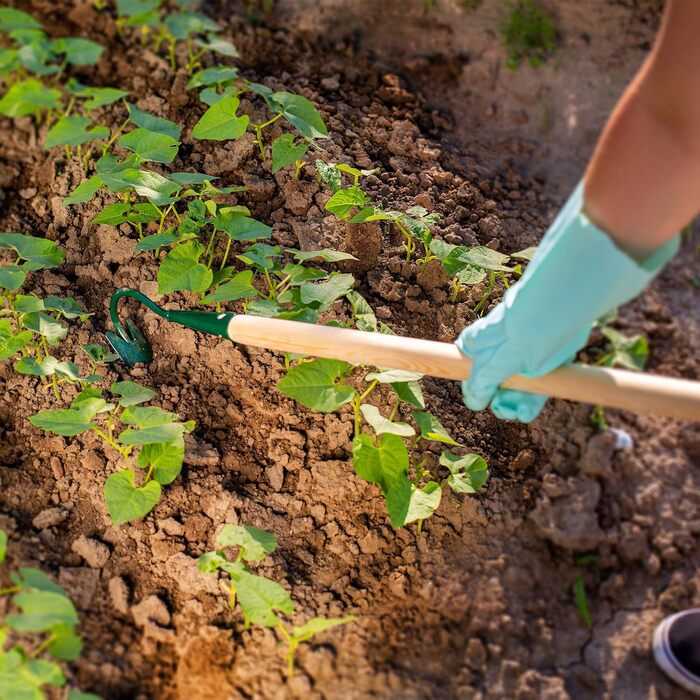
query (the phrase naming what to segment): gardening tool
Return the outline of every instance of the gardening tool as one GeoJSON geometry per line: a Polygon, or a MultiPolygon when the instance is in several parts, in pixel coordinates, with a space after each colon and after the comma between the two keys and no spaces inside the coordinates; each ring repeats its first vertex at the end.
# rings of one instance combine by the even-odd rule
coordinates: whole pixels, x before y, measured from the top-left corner
{"type": "MultiPolygon", "coordinates": [[[[236,342],[273,350],[346,361],[351,363],[412,371],[453,380],[465,380],[471,371],[471,360],[453,344],[272,318],[225,313],[163,309],[138,291],[122,287],[113,294],[110,305],[110,315],[116,331],[105,333],[114,350],[127,365],[131,366],[139,362],[149,363],[153,356],[151,346],[135,325],[128,319],[124,327],[118,317],[118,301],[124,297],[136,299],[156,314],[170,321],[208,334],[220,336],[236,342]]],[[[700,382],[578,364],[564,366],[540,377],[513,376],[502,383],[503,387],[575,401],[624,409],[638,413],[646,412],[691,420],[700,420],[700,382]]]]}

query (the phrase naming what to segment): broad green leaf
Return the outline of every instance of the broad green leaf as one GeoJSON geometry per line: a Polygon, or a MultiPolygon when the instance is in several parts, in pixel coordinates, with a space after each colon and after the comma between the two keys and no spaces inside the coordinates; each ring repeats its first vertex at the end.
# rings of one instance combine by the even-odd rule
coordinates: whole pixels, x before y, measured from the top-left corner
{"type": "Polygon", "coordinates": [[[144,469],[154,466],[153,478],[162,485],[166,485],[175,480],[180,473],[184,458],[184,441],[180,438],[170,443],[152,443],[143,445],[136,460],[136,465],[144,469]]]}
{"type": "Polygon", "coordinates": [[[489,476],[487,463],[482,457],[472,454],[461,456],[448,452],[443,452],[440,457],[439,464],[448,468],[450,475],[446,481],[452,490],[457,493],[473,493],[479,490],[486,482],[489,476]]]}
{"type": "Polygon", "coordinates": [[[294,143],[294,136],[291,134],[282,134],[273,141],[271,146],[272,158],[272,172],[275,173],[288,165],[293,164],[304,156],[308,150],[308,146],[303,143],[296,145],[294,143]]]}
{"type": "MultiPolygon", "coordinates": [[[[145,407],[132,404],[125,408],[120,417],[121,423],[136,425],[141,428],[145,428],[157,426],[174,422],[178,418],[177,414],[163,410],[162,408],[155,406],[149,406],[145,407]]],[[[140,404],[140,401],[135,402],[140,404]]]]}
{"type": "Polygon", "coordinates": [[[103,346],[95,344],[80,345],[80,348],[96,363],[109,363],[115,361],[120,357],[116,354],[107,352],[103,346]]]}
{"type": "Polygon", "coordinates": [[[51,316],[43,312],[27,313],[24,318],[24,324],[26,328],[35,332],[45,337],[49,345],[54,346],[61,340],[65,338],[68,330],[66,325],[57,321],[51,316]]]}
{"type": "Polygon", "coordinates": [[[348,218],[353,209],[363,207],[370,201],[366,193],[358,187],[351,187],[346,189],[341,189],[332,196],[325,205],[325,209],[339,218],[344,219],[348,218]]]}
{"type": "Polygon", "coordinates": [[[42,30],[42,25],[28,13],[9,7],[0,7],[0,31],[8,33],[17,30],[42,30]]]}
{"type": "Polygon", "coordinates": [[[238,601],[243,612],[246,624],[258,624],[270,627],[278,626],[279,621],[274,611],[279,611],[285,614],[292,614],[294,605],[287,591],[275,581],[243,571],[232,579],[232,584],[238,597],[238,601]]]}
{"type": "Polygon", "coordinates": [[[80,115],[71,115],[60,118],[49,131],[44,144],[44,148],[47,149],[60,145],[77,146],[92,141],[108,138],[110,133],[108,128],[100,125],[89,128],[92,124],[91,120],[80,115]]]}
{"type": "Polygon", "coordinates": [[[244,215],[234,210],[227,209],[223,209],[217,216],[214,223],[215,229],[226,232],[233,240],[240,241],[244,241],[255,240],[263,238],[267,239],[271,237],[272,228],[250,217],[244,215]]]}
{"type": "Polygon", "coordinates": [[[200,47],[217,54],[235,58],[239,58],[239,53],[232,42],[209,35],[206,41],[200,39],[196,42],[200,47]]]}
{"type": "Polygon", "coordinates": [[[76,633],[73,625],[63,624],[52,627],[51,632],[52,640],[48,647],[48,651],[54,658],[66,661],[74,661],[79,657],[83,645],[81,637],[76,633]]]}
{"type": "Polygon", "coordinates": [[[281,275],[289,279],[288,283],[290,287],[299,286],[305,282],[326,279],[331,275],[324,270],[306,267],[301,264],[288,263],[282,270],[281,275]]]}
{"type": "Polygon", "coordinates": [[[284,118],[296,127],[305,136],[310,139],[327,138],[329,133],[321,116],[310,101],[305,97],[282,91],[273,94],[273,99],[280,107],[284,118]]]}
{"type": "Polygon", "coordinates": [[[319,282],[305,282],[300,287],[300,297],[303,304],[311,306],[320,310],[324,310],[330,307],[335,300],[345,295],[353,289],[355,280],[353,275],[349,274],[333,274],[328,280],[319,282]]]}
{"type": "Polygon", "coordinates": [[[172,228],[169,232],[165,232],[148,236],[146,236],[138,242],[135,248],[136,252],[152,251],[162,247],[170,245],[179,238],[172,228]]]}
{"type": "Polygon", "coordinates": [[[63,205],[66,206],[73,204],[86,202],[92,199],[98,190],[105,184],[102,178],[97,175],[93,175],[75,188],[71,194],[63,199],[63,205]]]}
{"type": "Polygon", "coordinates": [[[210,288],[213,278],[213,272],[198,261],[204,251],[204,246],[196,240],[185,243],[169,251],[163,260],[157,274],[158,286],[158,294],[165,294],[177,291],[188,290],[196,293],[205,291],[210,288]]]}
{"type": "Polygon", "coordinates": [[[66,682],[60,667],[56,663],[42,659],[29,660],[18,647],[14,647],[0,658],[0,697],[14,700],[44,700],[46,696],[43,686],[48,685],[60,687],[66,682]]]}
{"type": "Polygon", "coordinates": [[[469,265],[464,265],[454,276],[461,285],[473,285],[478,284],[486,278],[486,271],[480,268],[469,265]]]}
{"type": "Polygon", "coordinates": [[[109,390],[120,397],[118,404],[123,407],[134,406],[149,401],[155,397],[156,393],[152,390],[129,380],[113,383],[109,390]]]}
{"type": "Polygon", "coordinates": [[[126,222],[127,215],[131,210],[131,205],[126,203],[115,203],[107,206],[96,216],[91,221],[92,224],[101,225],[107,225],[116,227],[126,222]]]}
{"type": "Polygon", "coordinates": [[[437,441],[443,443],[457,446],[459,445],[447,432],[440,422],[431,413],[422,411],[412,411],[412,416],[419,426],[421,437],[424,439],[437,441]]]}
{"type": "Polygon", "coordinates": [[[277,539],[275,534],[249,525],[237,525],[225,524],[216,539],[216,544],[219,549],[235,546],[242,548],[242,558],[246,561],[263,560],[268,553],[272,553],[277,548],[277,539]]]}
{"type": "Polygon", "coordinates": [[[66,598],[66,594],[62,587],[54,581],[41,570],[31,567],[20,567],[15,571],[11,572],[10,577],[13,582],[23,590],[33,590],[53,592],[66,598]]]}
{"type": "Polygon", "coordinates": [[[77,408],[47,410],[41,411],[27,418],[34,426],[53,433],[64,436],[74,436],[91,429],[95,426],[92,420],[95,414],[92,412],[92,408],[84,408],[81,403],[77,408]]]}
{"type": "Polygon", "coordinates": [[[215,87],[209,87],[200,91],[199,96],[200,99],[205,105],[212,106],[223,99],[236,96],[237,88],[233,85],[226,86],[220,93],[215,87]]]}
{"type": "Polygon", "coordinates": [[[15,83],[9,88],[0,101],[0,114],[10,117],[19,117],[34,114],[43,110],[56,109],[60,107],[61,92],[55,89],[46,87],[39,81],[34,79],[30,79],[15,83]]]}
{"type": "Polygon", "coordinates": [[[537,246],[532,246],[517,252],[511,254],[511,257],[514,258],[523,259],[527,261],[531,261],[537,251],[537,246]]]}
{"type": "Polygon", "coordinates": [[[65,60],[72,65],[93,65],[97,63],[105,48],[91,40],[82,38],[68,37],[53,41],[52,48],[53,52],[61,54],[65,54],[65,60]]]}
{"type": "Polygon", "coordinates": [[[440,486],[437,482],[431,481],[421,488],[417,487],[413,484],[411,484],[410,500],[408,505],[408,509],[404,517],[403,525],[417,520],[421,521],[431,516],[440,505],[442,494],[442,490],[440,486]]]}
{"type": "Polygon", "coordinates": [[[137,126],[147,130],[165,135],[176,141],[180,141],[181,130],[179,126],[174,122],[167,119],[150,114],[138,108],[135,104],[127,103],[130,121],[137,126]]]}
{"type": "Polygon", "coordinates": [[[244,270],[236,275],[228,281],[221,285],[213,292],[203,297],[201,302],[205,304],[208,303],[239,300],[251,298],[257,296],[258,292],[252,284],[254,273],[250,270],[244,270]]]}
{"type": "Polygon", "coordinates": [[[26,273],[21,270],[17,265],[0,265],[0,288],[11,290],[15,290],[21,287],[26,279],[26,273]]]}
{"type": "Polygon", "coordinates": [[[193,89],[198,87],[214,85],[227,82],[237,77],[239,72],[237,68],[233,66],[216,66],[200,70],[193,74],[187,85],[187,89],[193,89]]]}
{"type": "Polygon", "coordinates": [[[0,530],[0,563],[3,563],[5,561],[7,548],[8,539],[7,535],[4,531],[0,530]]]}
{"type": "Polygon", "coordinates": [[[323,249],[325,250],[305,251],[296,251],[294,254],[294,258],[300,261],[304,261],[316,258],[320,258],[326,262],[336,262],[344,260],[357,260],[357,258],[351,254],[331,249],[323,249]]]}
{"type": "Polygon", "coordinates": [[[0,237],[0,249],[13,249],[19,257],[26,261],[22,266],[23,269],[32,271],[59,266],[67,254],[52,241],[34,236],[14,233],[2,233],[0,237]]]}
{"type": "Polygon", "coordinates": [[[196,34],[213,33],[221,32],[221,27],[211,19],[205,15],[198,12],[187,11],[177,13],[169,14],[164,21],[167,28],[174,37],[179,40],[184,40],[196,34]]]}
{"type": "Polygon", "coordinates": [[[8,359],[17,353],[32,340],[32,331],[22,331],[16,334],[14,333],[11,321],[7,319],[0,318],[0,361],[8,359]]]}
{"type": "Polygon", "coordinates": [[[292,368],[277,384],[277,388],[285,394],[298,401],[306,407],[323,412],[332,412],[352,400],[355,394],[354,388],[340,383],[340,378],[350,369],[348,364],[340,361],[324,359],[318,359],[312,361],[299,364],[292,368]]]}
{"type": "Polygon", "coordinates": [[[349,623],[357,620],[357,616],[348,616],[340,618],[330,618],[316,617],[308,620],[303,626],[293,626],[293,637],[300,643],[308,641],[316,635],[329,629],[349,623]]]}
{"type": "Polygon", "coordinates": [[[237,255],[236,257],[245,263],[261,270],[265,270],[272,271],[280,268],[276,260],[282,256],[281,250],[279,246],[273,246],[263,243],[256,243],[248,248],[244,254],[237,255]]]}
{"type": "Polygon", "coordinates": [[[273,301],[264,299],[254,299],[254,300],[245,305],[245,313],[249,315],[270,318],[279,316],[283,312],[283,308],[280,305],[273,301]]]}
{"type": "Polygon", "coordinates": [[[85,87],[79,95],[88,98],[83,104],[83,108],[89,112],[103,106],[111,104],[128,95],[128,92],[114,88],[108,87],[85,87]]]}
{"type": "Polygon", "coordinates": [[[359,330],[370,332],[375,332],[377,329],[377,320],[373,310],[365,298],[356,291],[352,290],[346,296],[350,303],[355,317],[355,324],[359,330]]]}
{"type": "Polygon", "coordinates": [[[315,161],[315,166],[320,180],[326,184],[332,191],[334,193],[338,192],[342,187],[342,176],[336,165],[326,163],[319,159],[315,161]]]}
{"type": "Polygon", "coordinates": [[[471,265],[487,270],[502,271],[511,271],[514,269],[503,264],[508,261],[509,256],[500,253],[484,246],[479,246],[467,250],[460,255],[460,260],[471,265]]]}
{"type": "Polygon", "coordinates": [[[236,113],[240,100],[236,97],[229,97],[218,101],[205,112],[192,130],[192,136],[197,139],[206,140],[215,140],[220,141],[240,138],[246,131],[249,123],[249,117],[245,115],[238,117],[236,113]]]}
{"type": "Polygon", "coordinates": [[[15,371],[20,374],[43,377],[51,376],[56,373],[56,369],[59,362],[55,357],[49,356],[43,358],[41,362],[37,362],[36,358],[31,356],[25,356],[20,358],[14,366],[15,371]]]}
{"type": "MultiPolygon", "coordinates": [[[[219,179],[218,177],[212,176],[204,173],[186,172],[177,172],[168,174],[168,178],[186,186],[209,183],[219,179]]],[[[217,191],[221,192],[230,191],[226,189],[217,191]]]]}
{"type": "Polygon", "coordinates": [[[418,381],[410,381],[408,382],[392,382],[391,384],[392,388],[400,399],[419,409],[424,410],[425,408],[425,402],[421,387],[418,381]]]}
{"type": "Polygon", "coordinates": [[[13,603],[21,609],[21,614],[9,614],[6,618],[6,623],[12,628],[20,632],[41,632],[46,631],[57,625],[65,624],[74,626],[78,624],[78,616],[72,603],[66,596],[52,591],[32,590],[16,594],[13,598],[13,603]]]}
{"type": "Polygon", "coordinates": [[[222,566],[228,563],[225,557],[217,551],[211,551],[213,552],[208,552],[201,555],[198,560],[198,566],[201,573],[212,573],[222,568],[222,566]]]}
{"type": "Polygon", "coordinates": [[[51,295],[44,298],[44,306],[47,311],[59,312],[59,314],[68,319],[73,319],[78,318],[84,321],[93,314],[87,312],[73,297],[67,297],[63,298],[51,295]]]}
{"type": "Polygon", "coordinates": [[[18,313],[30,313],[45,310],[44,300],[34,295],[17,295],[11,305],[12,310],[18,313]]]}
{"type": "Polygon", "coordinates": [[[135,474],[129,469],[111,474],[106,481],[104,488],[104,495],[112,523],[118,525],[137,520],[143,517],[151,511],[161,496],[161,485],[153,479],[138,489],[135,485],[135,474]]]}
{"type": "Polygon", "coordinates": [[[117,143],[121,146],[136,153],[141,161],[151,161],[161,163],[171,163],[177,155],[180,142],[166,134],[155,132],[139,127],[121,137],[117,143]]]}
{"type": "Polygon", "coordinates": [[[392,434],[407,437],[414,435],[416,431],[409,424],[401,422],[394,422],[382,416],[378,408],[370,404],[362,404],[360,408],[363,416],[367,422],[373,429],[377,435],[386,434],[392,434]]]}
{"type": "Polygon", "coordinates": [[[385,493],[389,490],[392,484],[398,481],[407,474],[409,465],[408,452],[403,440],[398,435],[384,434],[375,441],[369,435],[362,433],[354,438],[352,446],[353,460],[353,466],[358,476],[367,481],[379,484],[385,493]]]}
{"type": "Polygon", "coordinates": [[[648,359],[649,352],[648,339],[642,335],[627,336],[608,326],[603,326],[600,330],[610,343],[609,351],[598,363],[609,367],[620,366],[633,371],[642,371],[648,359]]]}
{"type": "Polygon", "coordinates": [[[180,189],[180,185],[153,171],[145,170],[128,169],[121,172],[118,176],[113,173],[107,186],[117,192],[132,187],[137,194],[148,199],[153,204],[160,206],[168,204],[172,201],[171,196],[180,189]]]}
{"type": "Polygon", "coordinates": [[[116,0],[117,14],[121,17],[128,17],[148,14],[159,8],[162,0],[116,0]]]}

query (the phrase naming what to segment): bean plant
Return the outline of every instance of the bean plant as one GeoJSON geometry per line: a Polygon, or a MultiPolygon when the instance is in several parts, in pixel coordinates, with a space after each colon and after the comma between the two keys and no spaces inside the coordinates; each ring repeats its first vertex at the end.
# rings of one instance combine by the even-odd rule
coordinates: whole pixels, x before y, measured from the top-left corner
{"type": "Polygon", "coordinates": [[[184,435],[194,429],[194,421],[180,422],[177,415],[155,406],[141,406],[155,397],[155,391],[130,381],[121,381],[111,385],[112,400],[107,402],[98,388],[87,387],[73,400],[68,409],[43,410],[28,418],[32,424],[49,432],[64,436],[73,436],[91,432],[120,454],[125,467],[109,476],[104,484],[104,496],[112,523],[118,525],[140,519],[151,511],[160,498],[162,487],[173,482],[180,473],[184,457],[184,435]],[[133,450],[140,448],[134,457],[133,450]]]}
{"type": "Polygon", "coordinates": [[[72,297],[60,297],[53,295],[42,297],[35,294],[23,294],[20,290],[31,272],[58,267],[65,257],[65,252],[53,242],[43,238],[15,233],[0,234],[0,251],[7,251],[14,259],[11,264],[0,264],[0,361],[16,358],[14,368],[18,373],[41,377],[44,384],[52,387],[55,397],[60,399],[59,384],[67,383],[86,385],[102,378],[94,373],[81,377],[79,367],[73,362],[57,360],[52,351],[67,335],[68,327],[64,321],[77,319],[83,321],[91,315],[72,297]]]}
{"type": "MultiPolygon", "coordinates": [[[[67,682],[59,662],[76,660],[81,653],[83,642],[76,629],[79,622],[75,607],[63,589],[39,569],[28,567],[21,567],[9,573],[10,584],[0,589],[0,596],[9,598],[12,612],[6,616],[0,628],[0,699],[5,700],[43,700],[49,697],[56,697],[47,688],[63,688],[67,682]]],[[[100,700],[97,695],[71,690],[67,692],[67,700],[100,700]]],[[[6,559],[7,534],[0,530],[0,565],[6,559]]]]}
{"type": "Polygon", "coordinates": [[[72,78],[64,80],[65,71],[71,66],[90,66],[97,63],[103,51],[103,47],[89,39],[70,37],[50,40],[39,22],[25,12],[4,6],[0,11],[0,42],[6,45],[0,49],[0,79],[8,87],[0,99],[0,114],[10,117],[32,116],[43,117],[52,128],[48,132],[46,146],[50,147],[59,143],[82,150],[84,144],[106,138],[109,132],[106,127],[92,124],[93,112],[124,97],[127,93],[112,87],[89,87],[72,78]],[[74,113],[79,106],[81,114],[74,113]]]}
{"type": "MultiPolygon", "coordinates": [[[[363,386],[359,389],[347,381],[356,367],[337,360],[317,359],[298,362],[278,383],[278,389],[308,408],[322,412],[335,412],[348,403],[354,415],[354,433],[352,449],[354,471],[364,480],[378,485],[382,491],[392,525],[396,528],[417,521],[419,529],[423,520],[431,516],[440,505],[443,487],[448,486],[455,494],[475,493],[486,483],[489,474],[486,461],[478,455],[464,452],[462,446],[452,438],[436,417],[427,411],[420,383],[421,373],[396,370],[362,373],[363,386]],[[389,415],[383,415],[378,407],[367,402],[368,397],[381,385],[391,389],[392,405],[389,415]],[[442,451],[435,465],[431,449],[435,443],[458,449],[442,451]],[[409,421],[397,420],[397,416],[410,417],[409,421]]],[[[358,317],[362,328],[370,331],[377,320],[363,306],[358,317]]],[[[379,332],[391,332],[385,325],[379,332]]]]}
{"type": "Polygon", "coordinates": [[[295,606],[288,592],[276,581],[254,573],[250,569],[250,564],[262,561],[277,548],[277,538],[273,533],[248,525],[228,525],[223,527],[216,540],[217,549],[202,555],[199,560],[200,570],[205,573],[224,572],[230,576],[230,605],[233,609],[237,602],[243,614],[246,630],[252,623],[278,629],[287,645],[285,656],[289,677],[294,673],[295,653],[300,644],[308,641],[321,632],[357,620],[354,616],[336,618],[314,617],[301,626],[288,627],[280,615],[292,615],[295,606]],[[237,547],[237,554],[234,560],[228,559],[224,549],[237,547]]]}

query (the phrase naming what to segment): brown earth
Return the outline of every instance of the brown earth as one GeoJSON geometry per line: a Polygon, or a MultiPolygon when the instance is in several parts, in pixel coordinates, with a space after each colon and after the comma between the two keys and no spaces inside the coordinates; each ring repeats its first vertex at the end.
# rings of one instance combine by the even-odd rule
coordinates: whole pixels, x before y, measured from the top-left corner
{"type": "MultiPolygon", "coordinates": [[[[154,345],[156,361],[146,369],[113,365],[106,379],[134,378],[159,390],[162,407],[198,422],[182,474],[144,521],[115,529],[108,520],[101,492],[103,481],[117,466],[116,454],[89,438],[49,437],[26,422],[26,415],[57,404],[35,381],[0,366],[0,526],[11,535],[9,564],[37,564],[57,577],[79,606],[87,651],[69,670],[76,685],[109,698],[616,698],[684,698],[656,669],[648,651],[653,626],[667,613],[700,602],[697,538],[700,527],[700,436],[696,426],[609,411],[609,421],[633,435],[634,448],[615,451],[610,433],[597,434],[588,421],[589,407],[553,401],[533,424],[523,427],[464,409],[457,384],[425,380],[428,405],[458,440],[488,459],[492,475],[484,491],[472,498],[447,497],[419,534],[414,527],[391,531],[378,490],[355,477],[350,460],[351,413],[324,416],[305,410],[274,389],[284,367],[279,355],[204,337],[137,313],[137,318],[154,345]],[[274,632],[265,628],[246,631],[215,579],[198,574],[195,557],[212,548],[217,529],[225,522],[253,524],[276,532],[281,546],[262,570],[288,586],[297,605],[296,623],[315,615],[358,614],[361,619],[300,649],[298,674],[287,681],[274,632]],[[595,628],[583,626],[571,594],[573,581],[584,575],[595,628]],[[576,563],[583,553],[597,554],[597,572],[576,563]]],[[[507,73],[495,29],[495,3],[489,2],[472,14],[447,1],[425,17],[421,3],[324,2],[315,16],[307,4],[286,2],[254,27],[235,3],[208,3],[204,9],[227,22],[247,77],[306,95],[321,109],[331,133],[326,159],[382,169],[368,181],[372,195],[392,206],[419,203],[442,214],[438,233],[451,243],[488,244],[507,253],[535,244],[580,171],[604,116],[653,37],[654,14],[631,2],[559,5],[563,50],[543,68],[507,73]],[[533,127],[538,103],[514,85],[535,85],[548,99],[552,131],[533,127]],[[601,90],[570,131],[558,95],[568,92],[571,105],[601,90]],[[470,24],[482,43],[464,47],[470,24]],[[612,20],[624,22],[620,40],[612,20]]],[[[239,201],[273,227],[276,241],[309,249],[325,245],[365,251],[357,286],[395,332],[450,341],[473,316],[471,298],[450,306],[443,284],[402,261],[400,242],[390,230],[348,231],[322,211],[326,197],[307,166],[299,183],[260,164],[250,137],[228,144],[192,143],[187,131],[175,165],[220,175],[222,184],[248,184],[239,201]]],[[[59,202],[83,177],[59,152],[42,152],[37,127],[28,119],[0,122],[0,230],[44,234],[68,249],[63,267],[31,276],[32,292],[72,294],[96,315],[69,334],[62,357],[76,359],[80,342],[102,342],[110,293],[123,284],[154,292],[156,267],[151,256],[133,254],[134,240],[113,230],[89,225],[101,202],[64,210],[59,202]]],[[[109,46],[98,68],[84,80],[129,89],[139,106],[190,127],[202,111],[182,72],[173,75],[165,61],[116,36],[113,20],[87,3],[71,4],[20,2],[57,35],[86,35],[109,46]]],[[[691,240],[656,284],[623,313],[620,328],[650,336],[652,371],[698,379],[698,299],[691,282],[697,243],[691,240]]],[[[109,107],[103,121],[118,124],[121,107],[109,107]]],[[[191,302],[182,295],[168,300],[174,308],[191,302]]]]}

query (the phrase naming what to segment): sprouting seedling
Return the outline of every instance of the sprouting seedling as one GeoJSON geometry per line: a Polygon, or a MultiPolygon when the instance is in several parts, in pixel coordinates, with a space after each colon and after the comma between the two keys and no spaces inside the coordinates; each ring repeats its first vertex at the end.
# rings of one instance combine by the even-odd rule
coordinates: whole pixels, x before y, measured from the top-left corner
{"type": "MultiPolygon", "coordinates": [[[[649,345],[646,336],[639,334],[631,336],[626,335],[608,325],[614,321],[615,313],[599,321],[600,331],[607,341],[604,350],[598,351],[599,357],[594,364],[610,367],[620,367],[632,371],[644,371],[649,355],[649,345]]],[[[593,410],[590,416],[590,422],[602,431],[607,430],[608,424],[605,415],[605,408],[599,404],[593,410]]]]}
{"type": "Polygon", "coordinates": [[[536,0],[509,0],[506,4],[509,11],[502,17],[499,27],[502,37],[503,43],[508,54],[507,66],[512,69],[517,69],[523,60],[528,60],[531,66],[536,67],[541,65],[547,57],[554,53],[556,46],[557,31],[552,15],[536,0]]]}
{"type": "MultiPolygon", "coordinates": [[[[5,38],[10,47],[3,50],[0,59],[0,76],[9,84],[9,88],[0,99],[0,114],[15,117],[46,113],[50,115],[62,107],[64,86],[59,82],[67,66],[85,66],[97,64],[104,47],[88,39],[70,37],[52,40],[45,33],[41,24],[25,12],[11,8],[0,8],[0,38],[5,38]]],[[[96,89],[103,99],[108,88],[96,89]]],[[[69,106],[64,116],[71,112],[69,106]]]]}
{"type": "MultiPolygon", "coordinates": [[[[449,434],[436,417],[427,411],[419,381],[423,374],[396,370],[368,373],[363,380],[369,385],[360,391],[346,381],[354,366],[335,360],[319,359],[299,362],[278,382],[278,389],[308,408],[322,412],[333,412],[350,403],[354,416],[354,434],[352,449],[354,471],[364,480],[378,485],[383,493],[392,525],[397,528],[417,520],[419,529],[423,520],[431,516],[440,505],[443,485],[447,485],[456,493],[474,493],[482,487],[488,478],[487,464],[482,457],[472,454],[462,455],[447,451],[442,453],[439,463],[450,474],[441,480],[427,466],[428,453],[420,451],[425,443],[436,442],[456,447],[461,447],[449,434]],[[390,387],[394,395],[394,402],[388,416],[381,413],[379,408],[366,402],[368,398],[381,384],[390,387]],[[413,422],[397,421],[395,417],[409,412],[413,422]],[[365,424],[371,432],[362,431],[365,424]]],[[[367,331],[372,322],[363,306],[355,300],[355,309],[362,309],[362,323],[367,331]]]]}
{"type": "Polygon", "coordinates": [[[101,379],[96,374],[81,378],[79,368],[72,362],[56,360],[51,351],[67,336],[68,328],[64,320],[85,320],[91,315],[72,297],[64,298],[52,295],[43,298],[33,294],[21,294],[20,289],[31,272],[60,266],[66,253],[54,243],[46,239],[15,233],[0,234],[0,251],[4,250],[14,257],[13,263],[0,265],[0,361],[17,358],[14,367],[17,372],[40,377],[46,386],[51,386],[56,397],[60,399],[59,386],[63,382],[85,384],[101,379]]]}
{"type": "Polygon", "coordinates": [[[169,484],[179,475],[184,460],[184,435],[194,429],[194,421],[180,422],[177,415],[155,406],[141,406],[156,396],[152,390],[130,381],[113,383],[109,391],[114,395],[113,402],[105,401],[99,389],[87,387],[75,398],[68,409],[43,410],[29,418],[32,424],[49,432],[64,436],[75,436],[90,431],[119,453],[127,467],[110,475],[105,482],[104,495],[111,520],[116,525],[137,520],[150,512],[160,498],[162,486],[169,484]],[[137,486],[135,467],[145,472],[137,486]],[[127,427],[117,434],[117,422],[127,427]],[[136,447],[141,448],[135,458],[132,453],[136,447]]]}
{"type": "Polygon", "coordinates": [[[253,573],[248,564],[262,561],[277,548],[277,538],[273,533],[248,525],[234,525],[226,524],[216,538],[217,550],[203,554],[199,560],[200,571],[207,573],[223,571],[230,576],[230,606],[234,608],[237,602],[243,614],[246,630],[252,623],[278,629],[287,644],[285,656],[289,677],[294,673],[295,655],[299,645],[312,639],[315,635],[327,630],[357,620],[354,616],[336,618],[314,617],[300,627],[294,626],[290,630],[279,615],[292,615],[295,606],[288,592],[274,580],[253,573]],[[228,548],[238,548],[235,560],[229,560],[224,551],[228,548]]]}
{"type": "MultiPolygon", "coordinates": [[[[74,605],[63,589],[39,569],[28,567],[21,567],[9,573],[10,584],[0,588],[0,596],[10,598],[10,611],[0,628],[0,693],[3,698],[35,698],[40,700],[47,697],[45,691],[47,687],[59,688],[65,685],[66,679],[59,662],[77,660],[82,650],[83,642],[77,631],[79,620],[74,605]],[[16,641],[10,641],[10,634],[19,636],[16,641]]],[[[67,694],[67,700],[100,700],[98,695],[69,690],[67,694]]],[[[4,562],[7,543],[7,534],[0,530],[0,563],[4,562]]]]}

